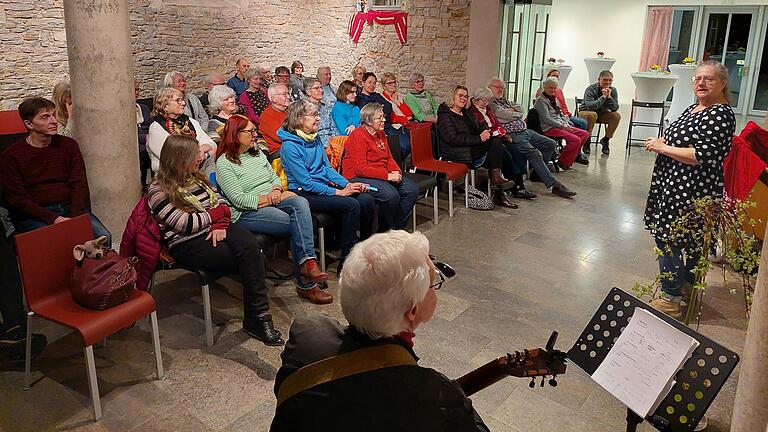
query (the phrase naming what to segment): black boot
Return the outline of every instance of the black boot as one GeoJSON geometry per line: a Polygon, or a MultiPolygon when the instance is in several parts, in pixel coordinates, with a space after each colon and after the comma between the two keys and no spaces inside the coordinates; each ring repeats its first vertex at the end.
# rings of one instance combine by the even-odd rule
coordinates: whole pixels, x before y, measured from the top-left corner
{"type": "Polygon", "coordinates": [[[281,337],[281,333],[275,329],[272,320],[271,315],[267,314],[256,318],[246,317],[243,323],[243,329],[246,333],[255,338],[270,346],[281,346],[285,344],[281,337]]]}
{"type": "Polygon", "coordinates": [[[609,139],[605,137],[600,140],[600,143],[602,147],[602,154],[606,155],[610,155],[609,139]]]}
{"type": "Polygon", "coordinates": [[[583,144],[582,148],[582,152],[585,154],[589,155],[591,152],[591,139],[589,139],[583,144]]]}
{"type": "Polygon", "coordinates": [[[580,154],[576,157],[575,162],[584,165],[589,165],[589,161],[587,157],[582,154],[580,154]]]}

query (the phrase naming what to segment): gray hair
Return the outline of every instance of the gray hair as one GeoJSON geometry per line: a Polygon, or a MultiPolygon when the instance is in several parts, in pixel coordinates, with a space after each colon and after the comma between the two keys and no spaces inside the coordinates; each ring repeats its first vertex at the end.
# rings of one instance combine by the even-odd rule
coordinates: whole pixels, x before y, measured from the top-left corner
{"type": "Polygon", "coordinates": [[[291,104],[288,108],[287,114],[282,124],[282,128],[291,133],[295,134],[301,123],[301,117],[313,115],[317,114],[319,111],[319,106],[316,104],[306,99],[301,99],[291,104]]]}
{"type": "Polygon", "coordinates": [[[252,78],[257,75],[261,76],[261,70],[259,69],[253,68],[249,68],[249,69],[244,75],[244,79],[246,83],[252,78]]]}
{"type": "Polygon", "coordinates": [[[475,99],[492,98],[493,94],[489,88],[485,86],[480,86],[475,89],[473,93],[473,98],[475,99]]]}
{"type": "Polygon", "coordinates": [[[322,66],[317,69],[317,74],[315,74],[319,77],[323,71],[327,69],[328,70],[330,71],[331,70],[330,66],[322,66]]]}
{"type": "Polygon", "coordinates": [[[269,100],[271,101],[274,97],[278,88],[279,87],[283,87],[287,90],[289,90],[288,86],[284,84],[278,83],[272,83],[268,88],[267,92],[269,100]]]}
{"type": "Polygon", "coordinates": [[[378,339],[393,336],[409,329],[404,314],[414,306],[424,300],[430,288],[431,276],[428,260],[429,240],[420,232],[410,233],[400,230],[394,230],[384,233],[375,234],[368,239],[357,244],[348,255],[339,280],[341,307],[347,321],[357,329],[373,339],[378,339]]]}
{"type": "Polygon", "coordinates": [[[551,85],[553,85],[557,87],[559,86],[559,79],[555,77],[546,77],[542,82],[542,88],[545,88],[551,85]]]}
{"type": "Polygon", "coordinates": [[[712,67],[716,69],[719,78],[724,84],[723,96],[727,103],[730,104],[729,77],[729,73],[726,67],[721,63],[717,61],[713,60],[706,60],[699,63],[696,68],[697,72],[701,67],[712,67]]]}
{"type": "Polygon", "coordinates": [[[491,86],[496,82],[498,82],[502,84],[503,87],[504,85],[504,81],[498,77],[493,77],[489,79],[486,84],[486,87],[490,87],[491,86]]]}
{"type": "Polygon", "coordinates": [[[380,112],[383,114],[383,105],[379,103],[372,102],[367,104],[360,110],[360,114],[361,122],[367,124],[371,124],[377,113],[380,112]]]}
{"type": "Polygon", "coordinates": [[[223,75],[217,72],[215,72],[208,74],[204,79],[204,80],[207,85],[213,83],[215,77],[221,77],[223,81],[223,75]]]}
{"type": "Polygon", "coordinates": [[[166,73],[162,81],[163,88],[164,87],[171,87],[173,83],[173,78],[176,76],[180,76],[184,77],[184,75],[180,72],[176,71],[173,71],[166,73]]]}
{"type": "Polygon", "coordinates": [[[230,97],[235,97],[235,93],[233,89],[232,89],[226,85],[217,85],[212,88],[209,93],[209,108],[212,113],[218,112],[221,108],[221,102],[230,97]]]}
{"type": "Polygon", "coordinates": [[[417,72],[412,74],[409,80],[409,85],[412,86],[417,81],[421,79],[422,80],[426,79],[425,78],[423,74],[417,72]]]}
{"type": "Polygon", "coordinates": [[[312,77],[306,77],[303,82],[303,87],[304,93],[309,94],[309,89],[316,83],[320,83],[320,80],[316,78],[312,77]]]}

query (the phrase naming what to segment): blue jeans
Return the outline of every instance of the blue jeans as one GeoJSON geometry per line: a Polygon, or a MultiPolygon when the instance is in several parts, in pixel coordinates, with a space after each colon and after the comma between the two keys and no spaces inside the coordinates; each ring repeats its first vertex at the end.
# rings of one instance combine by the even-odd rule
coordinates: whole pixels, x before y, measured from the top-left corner
{"type": "Polygon", "coordinates": [[[556,147],[556,142],[550,138],[530,130],[529,128],[523,131],[510,134],[511,140],[506,146],[511,147],[518,151],[529,163],[534,171],[548,188],[555,184],[557,181],[547,167],[547,163],[551,160],[556,147]]]}
{"type": "MultiPolygon", "coordinates": [[[[105,236],[107,237],[106,248],[112,248],[112,238],[111,234],[99,219],[94,214],[89,212],[94,238],[105,236]]],[[[15,228],[20,232],[25,232],[30,231],[48,226],[48,224],[43,221],[29,218],[30,219],[20,219],[14,223],[15,228]]],[[[42,206],[46,209],[64,217],[69,217],[70,209],[70,203],[63,203],[53,204],[42,206]]]]}
{"type": "Polygon", "coordinates": [[[574,126],[580,129],[587,130],[588,130],[588,124],[587,120],[580,117],[574,116],[572,116],[568,118],[574,126]]]}
{"type": "Polygon", "coordinates": [[[387,136],[394,135],[399,136],[399,142],[401,153],[402,158],[405,159],[411,152],[410,134],[408,129],[404,126],[402,126],[398,129],[390,125],[386,125],[384,131],[387,136]]]}
{"type": "Polygon", "coordinates": [[[278,237],[291,236],[291,247],[294,263],[294,272],[297,287],[304,289],[310,289],[314,287],[313,283],[306,285],[301,282],[300,267],[305,261],[316,258],[313,239],[313,227],[310,209],[307,200],[299,196],[295,196],[285,199],[276,205],[243,212],[236,223],[253,233],[258,233],[278,237]]]}
{"type": "Polygon", "coordinates": [[[365,183],[377,188],[378,191],[370,191],[368,192],[379,206],[379,215],[378,232],[385,232],[391,229],[404,229],[406,227],[414,205],[418,198],[419,190],[415,182],[405,176],[400,183],[391,183],[387,181],[376,179],[357,177],[351,181],[365,183]]]}
{"type": "Polygon", "coordinates": [[[671,246],[671,254],[666,251],[667,244],[656,238],[656,244],[658,248],[665,252],[665,255],[660,256],[658,260],[661,273],[672,273],[672,278],[661,277],[661,289],[663,293],[671,297],[678,297],[682,295],[682,287],[685,282],[693,284],[695,279],[695,275],[691,271],[700,258],[700,254],[686,253],[682,248],[671,246]]]}

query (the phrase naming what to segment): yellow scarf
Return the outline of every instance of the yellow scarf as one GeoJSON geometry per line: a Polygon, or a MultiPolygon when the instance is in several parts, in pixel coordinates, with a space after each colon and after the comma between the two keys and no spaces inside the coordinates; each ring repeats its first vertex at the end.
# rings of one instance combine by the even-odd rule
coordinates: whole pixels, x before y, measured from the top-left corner
{"type": "Polygon", "coordinates": [[[312,134],[307,134],[299,129],[296,130],[296,135],[308,142],[311,142],[315,140],[317,136],[317,132],[311,133],[312,134]]]}
{"type": "MultiPolygon", "coordinates": [[[[201,202],[192,194],[185,188],[179,186],[178,189],[182,197],[199,211],[206,211],[201,202]]],[[[195,179],[192,182],[192,183],[204,189],[208,195],[210,203],[210,208],[214,207],[219,204],[216,192],[211,189],[208,185],[195,179]]]]}

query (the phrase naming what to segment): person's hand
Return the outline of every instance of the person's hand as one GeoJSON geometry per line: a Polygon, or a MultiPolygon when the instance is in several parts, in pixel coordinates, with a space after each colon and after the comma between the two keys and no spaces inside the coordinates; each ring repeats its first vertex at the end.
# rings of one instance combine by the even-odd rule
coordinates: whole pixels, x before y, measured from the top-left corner
{"type": "Polygon", "coordinates": [[[278,189],[273,189],[271,192],[266,195],[267,201],[270,206],[275,205],[281,202],[282,198],[282,191],[278,189]]]}
{"type": "Polygon", "coordinates": [[[665,138],[647,138],[644,145],[647,151],[657,153],[661,153],[667,145],[665,138]]]}
{"type": "Polygon", "coordinates": [[[351,183],[355,189],[357,193],[367,192],[368,190],[368,185],[364,183],[358,182],[353,182],[355,183],[351,183]]]}
{"type": "Polygon", "coordinates": [[[355,126],[353,125],[349,125],[345,130],[347,135],[349,135],[353,130],[354,132],[355,126]]]}
{"type": "Polygon", "coordinates": [[[425,118],[425,121],[435,123],[437,122],[437,118],[433,116],[430,116],[425,118]]]}
{"type": "Polygon", "coordinates": [[[610,88],[602,88],[601,90],[602,96],[606,98],[610,98],[611,94],[610,88]]]}
{"type": "Polygon", "coordinates": [[[226,230],[224,229],[214,229],[207,234],[206,240],[211,240],[212,242],[213,247],[216,247],[218,242],[225,240],[226,236],[226,230]]]}
{"type": "Polygon", "coordinates": [[[70,218],[62,216],[58,216],[53,222],[55,224],[62,222],[63,222],[70,219],[70,218]]]}
{"type": "Polygon", "coordinates": [[[490,137],[491,135],[490,130],[485,129],[480,135],[481,141],[483,142],[487,141],[490,137]]]}
{"type": "Polygon", "coordinates": [[[203,144],[199,146],[201,152],[204,153],[209,152],[213,150],[213,148],[211,145],[207,144],[203,144]]]}
{"type": "Polygon", "coordinates": [[[65,106],[67,114],[67,118],[70,119],[72,119],[73,111],[73,103],[70,101],[66,102],[65,101],[65,106]]]}
{"type": "Polygon", "coordinates": [[[287,191],[283,191],[281,194],[281,201],[284,200],[288,199],[288,198],[296,196],[297,195],[293,192],[287,191]]]}
{"type": "Polygon", "coordinates": [[[387,177],[387,181],[395,183],[399,183],[402,179],[402,176],[400,172],[396,171],[393,171],[388,173],[387,177]]]}
{"type": "Polygon", "coordinates": [[[335,195],[344,196],[350,196],[356,193],[360,192],[360,186],[359,188],[360,183],[354,183],[350,182],[342,189],[337,189],[335,193],[335,195]]]}

